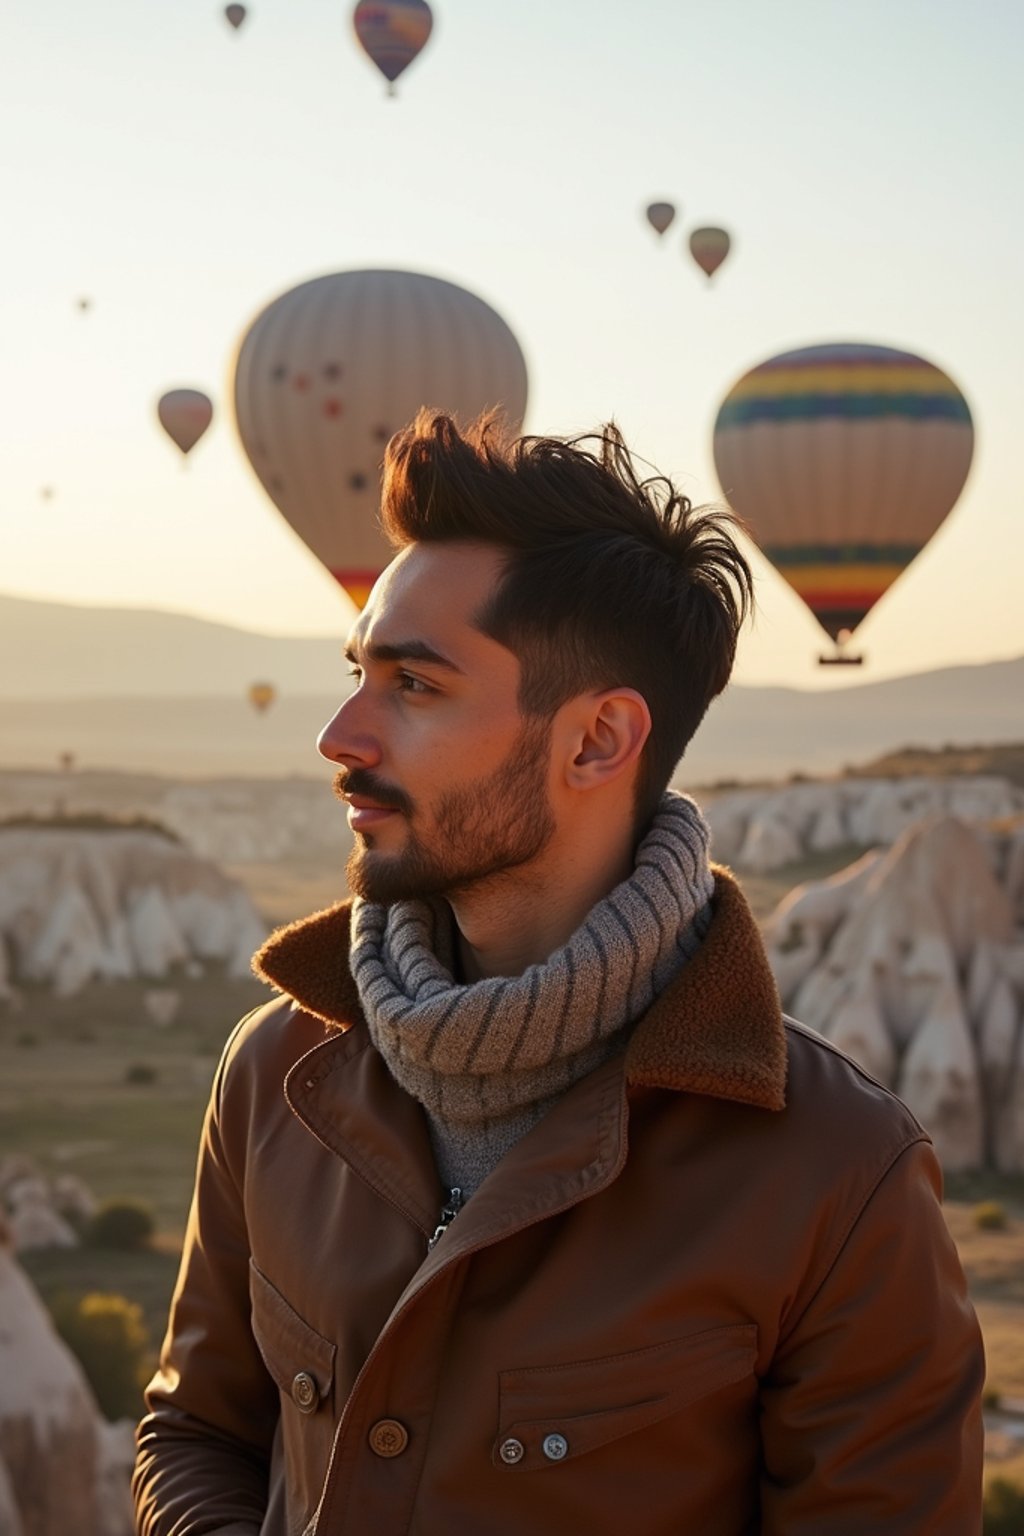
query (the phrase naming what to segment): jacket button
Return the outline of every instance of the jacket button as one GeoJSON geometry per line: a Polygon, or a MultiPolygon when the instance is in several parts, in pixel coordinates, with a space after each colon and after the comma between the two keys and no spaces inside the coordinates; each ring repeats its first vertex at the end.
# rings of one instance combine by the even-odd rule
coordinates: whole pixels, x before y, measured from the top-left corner
{"type": "Polygon", "coordinates": [[[515,1438],[507,1438],[499,1448],[499,1456],[506,1464],[514,1465],[521,1461],[525,1453],[523,1443],[515,1438]]]}
{"type": "Polygon", "coordinates": [[[544,1456],[553,1461],[560,1461],[566,1457],[568,1450],[568,1443],[564,1436],[557,1433],[553,1433],[546,1436],[541,1444],[544,1456]]]}
{"type": "Polygon", "coordinates": [[[408,1430],[398,1421],[393,1419],[382,1419],[373,1426],[369,1433],[369,1442],[371,1450],[377,1455],[383,1458],[391,1458],[400,1455],[407,1447],[409,1440],[408,1430]]]}
{"type": "Polygon", "coordinates": [[[291,1393],[294,1402],[303,1413],[312,1413],[316,1408],[319,1401],[319,1390],[313,1377],[305,1371],[299,1371],[292,1380],[291,1393]]]}

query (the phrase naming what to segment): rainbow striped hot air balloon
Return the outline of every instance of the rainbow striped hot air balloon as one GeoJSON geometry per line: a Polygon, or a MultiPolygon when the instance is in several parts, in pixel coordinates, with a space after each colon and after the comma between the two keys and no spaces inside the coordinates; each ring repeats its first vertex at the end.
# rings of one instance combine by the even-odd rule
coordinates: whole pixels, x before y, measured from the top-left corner
{"type": "Polygon", "coordinates": [[[762,551],[802,599],[832,639],[842,644],[928,541],[957,501],[971,465],[974,433],[969,407],[957,386],[941,369],[913,354],[877,345],[835,342],[776,355],[744,375],[723,400],[714,428],[713,449],[717,474],[729,502],[745,520],[762,551]]]}

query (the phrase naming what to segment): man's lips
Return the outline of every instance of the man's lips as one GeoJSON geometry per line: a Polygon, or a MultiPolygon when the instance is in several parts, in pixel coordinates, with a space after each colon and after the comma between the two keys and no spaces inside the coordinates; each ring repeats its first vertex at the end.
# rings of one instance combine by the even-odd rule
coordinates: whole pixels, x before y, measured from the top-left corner
{"type": "Polygon", "coordinates": [[[345,799],[349,807],[347,817],[350,827],[354,830],[360,830],[378,824],[385,819],[398,813],[394,808],[382,805],[365,797],[356,795],[345,795],[345,799]]]}

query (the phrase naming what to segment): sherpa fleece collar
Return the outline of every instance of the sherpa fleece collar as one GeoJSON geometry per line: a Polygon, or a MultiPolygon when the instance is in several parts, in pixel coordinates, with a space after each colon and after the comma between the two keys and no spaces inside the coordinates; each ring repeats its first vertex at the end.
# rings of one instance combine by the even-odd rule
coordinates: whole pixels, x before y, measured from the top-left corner
{"type": "MultiPolygon", "coordinates": [[[[738,883],[724,867],[714,865],[713,921],[699,950],[635,1026],[624,1060],[630,1084],[698,1093],[779,1111],[785,1104],[786,1041],[778,993],[756,923],[738,883]]],[[[302,1010],[340,1029],[366,1023],[348,963],[350,902],[345,901],[275,931],[252,959],[256,975],[291,997],[302,1010]]]]}

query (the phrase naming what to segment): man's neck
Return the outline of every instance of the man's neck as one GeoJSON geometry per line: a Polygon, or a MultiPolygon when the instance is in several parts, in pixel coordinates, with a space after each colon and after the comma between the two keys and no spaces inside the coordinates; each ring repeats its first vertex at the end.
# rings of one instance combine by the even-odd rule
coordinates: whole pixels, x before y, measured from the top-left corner
{"type": "Polygon", "coordinates": [[[566,944],[596,904],[633,872],[633,850],[631,841],[614,856],[574,859],[567,855],[544,861],[544,869],[512,871],[471,891],[448,898],[456,922],[456,945],[462,981],[469,983],[492,976],[520,976],[533,964],[543,964],[554,952],[566,944]]]}

